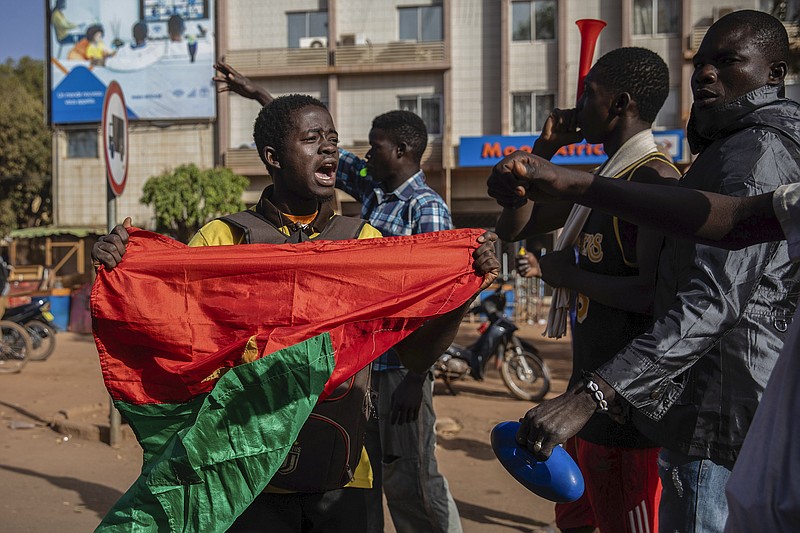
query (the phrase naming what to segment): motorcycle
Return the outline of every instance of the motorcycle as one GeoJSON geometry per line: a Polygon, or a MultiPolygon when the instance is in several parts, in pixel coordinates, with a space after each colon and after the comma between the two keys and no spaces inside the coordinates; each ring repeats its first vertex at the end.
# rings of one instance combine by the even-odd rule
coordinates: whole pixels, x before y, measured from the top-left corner
{"type": "Polygon", "coordinates": [[[57,330],[53,323],[54,317],[50,310],[50,302],[45,298],[35,298],[29,303],[7,309],[2,319],[23,326],[31,337],[32,348],[28,354],[28,360],[40,361],[49,358],[55,350],[56,342],[55,336],[57,330]]]}
{"type": "Polygon", "coordinates": [[[489,362],[493,357],[495,367],[499,370],[502,380],[513,396],[521,400],[540,401],[550,391],[550,371],[546,364],[539,356],[538,350],[533,344],[513,334],[518,328],[503,312],[506,305],[506,298],[501,285],[478,305],[471,309],[470,313],[486,315],[487,319],[479,328],[480,337],[467,348],[453,343],[439,358],[433,367],[434,377],[442,379],[451,394],[456,394],[452,387],[451,383],[464,379],[468,374],[477,380],[482,381],[489,362]]]}

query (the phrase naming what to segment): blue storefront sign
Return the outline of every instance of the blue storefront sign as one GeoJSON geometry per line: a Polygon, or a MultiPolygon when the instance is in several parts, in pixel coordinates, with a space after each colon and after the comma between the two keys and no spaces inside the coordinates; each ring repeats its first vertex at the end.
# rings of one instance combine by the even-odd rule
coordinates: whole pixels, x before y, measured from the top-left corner
{"type": "MultiPolygon", "coordinates": [[[[530,152],[538,136],[527,135],[507,136],[492,135],[476,137],[461,137],[459,151],[459,167],[478,167],[493,166],[504,157],[518,150],[530,152]]],[[[602,144],[594,144],[583,142],[562,147],[552,159],[553,163],[561,165],[597,165],[602,163],[607,159],[602,144]]],[[[665,148],[672,156],[674,162],[682,162],[684,158],[684,130],[666,130],[654,132],[655,141],[665,148]]]]}

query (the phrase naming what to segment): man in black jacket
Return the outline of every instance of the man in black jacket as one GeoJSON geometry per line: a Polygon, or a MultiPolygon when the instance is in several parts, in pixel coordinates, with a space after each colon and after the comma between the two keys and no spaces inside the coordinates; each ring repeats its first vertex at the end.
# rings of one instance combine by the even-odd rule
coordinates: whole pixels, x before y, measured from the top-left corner
{"type": "MultiPolygon", "coordinates": [[[[599,405],[618,403],[628,406],[639,429],[662,446],[660,469],[664,490],[661,503],[660,528],[666,531],[721,531],[728,513],[723,491],[779,352],[797,302],[798,268],[789,261],[786,243],[766,243],[732,251],[670,240],[660,256],[653,328],[630,343],[610,361],[559,397],[528,412],[518,440],[546,457],[555,445],[578,431],[599,405]]],[[[788,37],[780,21],[763,12],[739,11],[722,18],[711,27],[695,57],[692,84],[695,101],[688,129],[690,145],[698,157],[680,185],[735,196],[758,196],[800,179],[800,132],[797,127],[800,111],[796,103],[779,98],[787,68],[788,37]]],[[[541,199],[542,188],[526,179],[551,168],[529,154],[515,154],[497,165],[490,180],[495,194],[513,194],[519,185],[528,186],[530,194],[541,199]]]]}

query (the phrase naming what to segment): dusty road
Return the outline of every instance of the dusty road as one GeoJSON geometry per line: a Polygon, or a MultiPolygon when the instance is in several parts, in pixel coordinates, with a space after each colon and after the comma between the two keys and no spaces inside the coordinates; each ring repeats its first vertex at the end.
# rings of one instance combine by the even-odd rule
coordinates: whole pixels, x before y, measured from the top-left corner
{"type": "MultiPolygon", "coordinates": [[[[62,435],[52,430],[47,423],[65,418],[58,412],[67,412],[70,421],[86,428],[95,423],[101,431],[107,429],[107,401],[92,337],[62,332],[58,337],[58,347],[49,361],[29,363],[20,374],[0,376],[0,531],[11,533],[41,533],[57,530],[61,533],[92,531],[107,510],[138,475],[141,459],[140,449],[130,433],[116,450],[98,440],[62,435]]],[[[494,457],[489,444],[489,431],[499,421],[518,419],[529,406],[508,396],[497,374],[493,372],[485,382],[461,382],[458,396],[450,396],[440,387],[434,401],[438,416],[444,422],[455,421],[455,429],[441,434],[437,453],[441,469],[447,477],[460,511],[465,533],[550,532],[553,519],[552,505],[528,492],[507,474],[494,457]]],[[[525,328],[522,335],[535,341],[546,358],[555,378],[552,395],[563,390],[569,370],[569,341],[543,341],[533,329],[525,328]]],[[[463,342],[473,336],[476,324],[465,323],[459,339],[463,342]]]]}

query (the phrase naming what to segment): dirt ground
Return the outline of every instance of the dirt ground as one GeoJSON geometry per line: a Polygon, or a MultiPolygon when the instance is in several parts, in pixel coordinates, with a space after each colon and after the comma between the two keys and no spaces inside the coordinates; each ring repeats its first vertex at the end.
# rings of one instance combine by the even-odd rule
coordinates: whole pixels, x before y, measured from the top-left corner
{"type": "MultiPolygon", "coordinates": [[[[141,450],[129,431],[116,449],[106,444],[108,403],[93,342],[90,336],[60,333],[56,353],[46,362],[30,362],[20,374],[0,375],[0,503],[2,521],[0,531],[34,533],[57,530],[63,533],[91,531],[137,476],[141,465],[141,450]],[[67,435],[56,432],[49,426],[56,421],[67,435]]],[[[530,493],[506,473],[494,456],[489,443],[489,431],[498,422],[520,418],[529,407],[528,403],[512,399],[495,371],[483,382],[465,381],[457,384],[458,396],[449,395],[441,384],[437,384],[434,404],[444,432],[440,432],[437,454],[441,470],[447,478],[462,517],[463,528],[466,533],[537,532],[553,532],[553,504],[530,493]]],[[[536,343],[551,369],[554,379],[550,397],[564,390],[569,371],[569,340],[544,340],[539,334],[540,326],[522,328],[522,336],[536,343]]],[[[477,324],[464,323],[459,338],[460,342],[467,343],[474,337],[477,324]]],[[[392,531],[390,519],[387,514],[387,531],[392,531]]]]}

